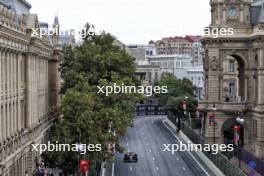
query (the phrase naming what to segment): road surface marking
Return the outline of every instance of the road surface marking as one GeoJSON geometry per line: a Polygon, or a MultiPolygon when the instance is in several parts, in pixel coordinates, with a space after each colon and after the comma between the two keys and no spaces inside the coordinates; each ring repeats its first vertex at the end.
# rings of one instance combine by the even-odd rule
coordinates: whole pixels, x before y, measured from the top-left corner
{"type": "Polygon", "coordinates": [[[183,171],[186,171],[186,168],[184,167],[182,167],[183,171]]]}
{"type": "Polygon", "coordinates": [[[154,162],[155,158],[155,157],[152,158],[154,162]]]}
{"type": "MultiPolygon", "coordinates": [[[[193,159],[204,172],[207,176],[210,176],[207,171],[202,167],[204,166],[201,166],[201,165],[197,160],[192,154],[190,151],[187,151],[187,152],[193,159]]],[[[169,127],[165,124],[165,120],[162,121],[163,124],[171,133],[178,141],[179,143],[181,141],[169,127]]]]}
{"type": "Polygon", "coordinates": [[[151,152],[151,150],[148,151],[151,152]]]}
{"type": "Polygon", "coordinates": [[[112,176],[114,176],[114,168],[115,166],[113,161],[112,166],[112,176]]]}
{"type": "Polygon", "coordinates": [[[127,143],[126,145],[128,146],[130,144],[127,143]]]}
{"type": "Polygon", "coordinates": [[[133,169],[130,165],[130,168],[129,166],[131,172],[133,169]]]}
{"type": "Polygon", "coordinates": [[[159,167],[156,167],[157,172],[159,169],[159,167]]]}

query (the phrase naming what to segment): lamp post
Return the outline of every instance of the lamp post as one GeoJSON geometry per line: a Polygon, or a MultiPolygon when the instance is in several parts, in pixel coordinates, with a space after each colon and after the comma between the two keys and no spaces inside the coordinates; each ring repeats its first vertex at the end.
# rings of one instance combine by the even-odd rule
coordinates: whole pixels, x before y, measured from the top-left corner
{"type": "MultiPolygon", "coordinates": [[[[78,154],[78,170],[79,170],[80,166],[81,166],[80,163],[80,154],[82,147],[80,143],[77,143],[76,146],[77,146],[78,154]]],[[[79,171],[78,172],[80,173],[77,175],[81,175],[81,171],[79,171]]]]}
{"type": "Polygon", "coordinates": [[[215,114],[216,108],[215,107],[215,103],[213,103],[213,109],[212,107],[213,113],[209,115],[209,126],[213,126],[213,142],[215,145],[216,141],[216,134],[215,136],[216,131],[216,127],[217,123],[215,119],[215,114]]]}
{"type": "Polygon", "coordinates": [[[187,103],[187,99],[190,97],[185,96],[185,98],[183,102],[182,107],[184,111],[184,115],[186,118],[187,112],[187,105],[188,107],[187,103]]]}
{"type": "MultiPolygon", "coordinates": [[[[181,102],[181,107],[183,111],[183,115],[184,117],[186,114],[187,104],[186,99],[187,101],[188,97],[184,97],[186,98],[182,101],[181,102]]],[[[177,130],[175,131],[179,132],[181,129],[181,121],[180,118],[181,120],[180,116],[182,116],[182,114],[180,113],[178,113],[178,121],[177,130]]]]}
{"type": "Polygon", "coordinates": [[[243,118],[243,112],[241,111],[239,116],[236,119],[237,124],[235,125],[233,131],[234,129],[234,141],[237,146],[237,151],[238,149],[237,155],[239,163],[239,168],[241,168],[240,150],[241,144],[240,133],[241,135],[241,126],[244,124],[245,120],[243,118]]]}

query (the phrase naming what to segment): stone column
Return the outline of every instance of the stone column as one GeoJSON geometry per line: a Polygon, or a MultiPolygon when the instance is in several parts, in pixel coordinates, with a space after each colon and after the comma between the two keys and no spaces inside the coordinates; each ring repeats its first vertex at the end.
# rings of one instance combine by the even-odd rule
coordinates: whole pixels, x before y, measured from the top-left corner
{"type": "Polygon", "coordinates": [[[219,77],[219,102],[222,102],[223,100],[223,77],[221,74],[219,77]]]}
{"type": "Polygon", "coordinates": [[[33,73],[32,72],[31,55],[29,55],[31,54],[27,55],[26,60],[26,67],[24,68],[28,68],[26,70],[26,81],[27,79],[26,86],[26,114],[25,118],[26,122],[26,128],[30,128],[31,126],[31,92],[32,86],[31,82],[32,82],[31,78],[33,73]]]}
{"type": "Polygon", "coordinates": [[[239,16],[240,16],[239,20],[242,24],[244,20],[244,7],[242,4],[239,9],[240,13],[239,16]]]}
{"type": "Polygon", "coordinates": [[[245,76],[245,100],[247,103],[248,99],[248,78],[249,80],[248,76],[245,76]]]}
{"type": "Polygon", "coordinates": [[[48,64],[49,72],[48,70],[49,78],[49,90],[50,94],[49,101],[49,105],[52,107],[57,107],[59,99],[58,92],[59,94],[59,74],[58,70],[59,66],[58,67],[59,62],[60,54],[61,51],[59,49],[55,49],[54,51],[53,58],[49,60],[49,66],[48,64]]]}
{"type": "Polygon", "coordinates": [[[226,19],[227,17],[226,12],[227,14],[227,9],[225,5],[223,5],[223,22],[226,23],[226,19]]]}
{"type": "MultiPolygon", "coordinates": [[[[2,64],[3,56],[2,57],[3,52],[1,48],[0,49],[0,76],[1,74],[0,79],[0,97],[4,96],[3,95],[3,86],[2,88],[3,80],[3,75],[4,77],[2,70],[2,66],[3,62],[2,64]]],[[[2,126],[3,120],[3,103],[4,102],[0,101],[0,143],[2,142],[3,138],[3,124],[2,126]]]]}
{"type": "Polygon", "coordinates": [[[7,67],[6,62],[7,64],[6,51],[4,50],[2,50],[2,75],[1,73],[2,81],[2,94],[4,98],[3,103],[2,101],[3,110],[2,129],[3,127],[2,131],[3,133],[2,135],[4,140],[5,140],[7,135],[6,130],[6,120],[7,116],[6,111],[6,98],[5,100],[6,94],[6,82],[7,84],[6,79],[7,81],[6,75],[6,71],[7,67]]]}
{"type": "Polygon", "coordinates": [[[263,106],[264,102],[264,75],[264,58],[263,60],[264,54],[264,49],[260,49],[259,52],[259,58],[258,56],[259,60],[259,67],[260,69],[258,71],[257,81],[258,89],[258,96],[257,100],[258,104],[262,104],[263,106]]]}
{"type": "Polygon", "coordinates": [[[15,117],[15,129],[14,127],[15,131],[14,131],[16,135],[18,131],[18,104],[19,98],[18,98],[19,96],[18,91],[19,93],[17,84],[18,70],[18,56],[17,51],[14,56],[15,56],[14,65],[15,65],[14,68],[15,68],[14,79],[15,95],[14,103],[15,105],[14,111],[15,117]]]}
{"type": "Polygon", "coordinates": [[[10,53],[10,69],[11,67],[10,72],[10,93],[12,96],[10,104],[10,128],[9,126],[10,130],[10,135],[13,136],[14,134],[14,123],[15,125],[14,116],[14,97],[13,99],[14,91],[14,83],[13,85],[14,81],[14,54],[12,50],[10,53]]]}
{"type": "MultiPolygon", "coordinates": [[[[7,78],[7,91],[6,89],[7,97],[10,93],[10,73],[11,69],[10,64],[11,66],[10,61],[10,53],[11,52],[7,51],[6,60],[7,58],[7,68],[6,66],[7,70],[6,69],[7,76],[6,74],[7,78]]],[[[11,120],[10,122],[11,119],[10,116],[11,118],[10,111],[10,102],[8,101],[6,102],[7,108],[7,123],[6,127],[7,131],[7,137],[12,137],[10,136],[11,134],[10,128],[11,124],[11,120]]]]}
{"type": "Polygon", "coordinates": [[[258,84],[257,83],[258,87],[258,104],[264,104],[264,95],[263,97],[264,93],[264,72],[263,70],[259,70],[259,74],[257,78],[258,84]]]}
{"type": "Polygon", "coordinates": [[[32,109],[34,113],[33,114],[33,124],[37,124],[36,123],[38,119],[38,112],[37,114],[38,108],[38,98],[37,89],[38,84],[37,79],[38,81],[37,76],[38,76],[37,61],[37,56],[34,56],[33,62],[34,62],[33,66],[34,68],[33,81],[34,79],[33,83],[34,91],[33,90],[32,104],[33,108],[32,109]]]}
{"type": "Polygon", "coordinates": [[[18,107],[17,111],[18,115],[18,131],[19,131],[23,128],[21,127],[23,122],[22,122],[21,101],[21,78],[22,74],[21,65],[22,57],[22,53],[20,53],[18,54],[17,63],[17,70],[18,68],[17,73],[18,73],[17,78],[17,82],[18,100],[17,104],[18,103],[17,105],[18,107]]]}

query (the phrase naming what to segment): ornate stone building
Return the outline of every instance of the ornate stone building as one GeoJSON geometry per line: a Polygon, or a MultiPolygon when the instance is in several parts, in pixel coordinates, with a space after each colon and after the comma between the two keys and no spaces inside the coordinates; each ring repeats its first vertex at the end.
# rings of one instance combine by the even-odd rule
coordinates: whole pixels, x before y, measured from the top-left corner
{"type": "Polygon", "coordinates": [[[234,125],[238,125],[241,127],[240,134],[240,144],[247,150],[259,157],[264,158],[264,101],[264,0],[229,0],[211,0],[211,20],[210,29],[230,28],[234,28],[234,34],[230,36],[221,35],[217,38],[208,35],[201,40],[205,50],[204,64],[205,78],[205,101],[199,105],[199,109],[205,112],[204,117],[204,125],[203,134],[210,142],[223,143],[228,143],[232,142],[234,135],[234,125]],[[215,125],[209,127],[209,114],[215,113],[215,125]]]}
{"type": "MultiPolygon", "coordinates": [[[[32,144],[44,142],[46,132],[52,124],[52,117],[49,113],[49,108],[56,107],[58,100],[58,64],[60,53],[60,49],[58,43],[59,36],[56,34],[50,37],[40,37],[33,34],[32,28],[37,29],[39,26],[37,15],[29,14],[30,4],[23,0],[18,0],[12,4],[7,4],[14,1],[5,0],[0,2],[0,176],[17,176],[32,175],[34,169],[39,159],[39,153],[32,151],[32,144]]],[[[56,17],[54,25],[58,25],[58,21],[56,17]]]]}

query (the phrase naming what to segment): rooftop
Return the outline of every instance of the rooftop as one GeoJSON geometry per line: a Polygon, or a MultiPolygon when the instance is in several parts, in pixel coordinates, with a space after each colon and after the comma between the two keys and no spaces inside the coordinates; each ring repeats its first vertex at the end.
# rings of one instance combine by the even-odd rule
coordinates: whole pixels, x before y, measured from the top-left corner
{"type": "Polygon", "coordinates": [[[201,41],[199,40],[203,37],[202,36],[196,35],[185,35],[187,36],[182,37],[184,36],[167,37],[166,37],[161,40],[156,41],[159,42],[164,41],[175,42],[192,42],[190,43],[201,41]]]}

